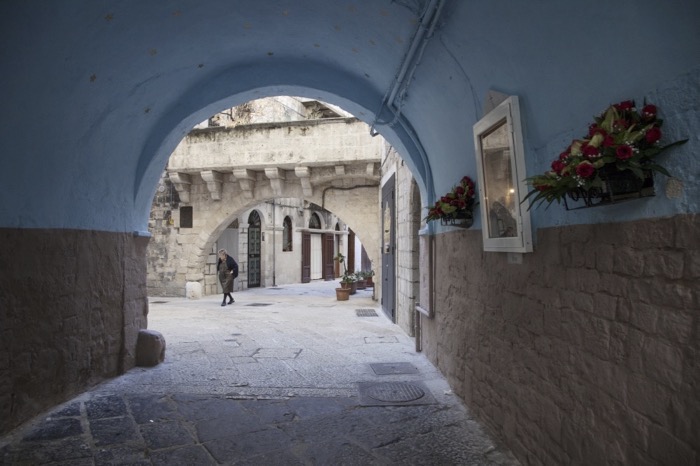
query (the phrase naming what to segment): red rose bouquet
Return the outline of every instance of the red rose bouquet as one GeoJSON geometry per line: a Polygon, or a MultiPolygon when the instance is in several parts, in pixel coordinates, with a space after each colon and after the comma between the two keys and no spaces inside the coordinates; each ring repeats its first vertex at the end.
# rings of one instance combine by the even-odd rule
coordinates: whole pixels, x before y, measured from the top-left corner
{"type": "Polygon", "coordinates": [[[551,170],[539,175],[528,178],[527,181],[533,188],[525,198],[531,198],[531,206],[545,202],[561,201],[567,195],[584,190],[589,190],[602,187],[603,181],[601,175],[612,170],[619,172],[629,170],[638,178],[643,179],[645,170],[656,171],[668,176],[669,174],[663,167],[654,162],[654,157],[672,146],[684,144],[687,138],[664,146],[660,145],[662,120],[657,117],[657,107],[648,103],[638,112],[633,101],[624,101],[607,108],[589,127],[588,133],[584,138],[576,140],[551,163],[551,170]]]}
{"type": "Polygon", "coordinates": [[[464,176],[457,185],[452,188],[448,193],[441,197],[429,211],[425,221],[428,221],[455,217],[460,213],[471,213],[475,202],[475,185],[472,179],[468,176],[464,176]]]}

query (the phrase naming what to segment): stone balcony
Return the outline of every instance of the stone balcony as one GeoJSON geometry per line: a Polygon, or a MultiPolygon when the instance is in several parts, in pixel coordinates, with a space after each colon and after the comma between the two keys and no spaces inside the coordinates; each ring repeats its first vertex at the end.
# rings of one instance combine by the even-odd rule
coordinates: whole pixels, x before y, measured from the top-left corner
{"type": "Polygon", "coordinates": [[[193,130],[185,137],[172,154],[168,164],[167,171],[179,194],[182,202],[190,203],[190,190],[194,176],[199,176],[206,184],[212,200],[221,200],[223,183],[236,183],[245,199],[255,199],[255,187],[261,183],[269,184],[275,196],[283,197],[290,184],[300,184],[304,197],[313,198],[317,187],[348,187],[371,184],[378,185],[380,180],[380,167],[381,157],[386,147],[383,139],[370,137],[368,126],[354,118],[329,118],[329,119],[253,124],[228,128],[220,127],[193,130]]]}

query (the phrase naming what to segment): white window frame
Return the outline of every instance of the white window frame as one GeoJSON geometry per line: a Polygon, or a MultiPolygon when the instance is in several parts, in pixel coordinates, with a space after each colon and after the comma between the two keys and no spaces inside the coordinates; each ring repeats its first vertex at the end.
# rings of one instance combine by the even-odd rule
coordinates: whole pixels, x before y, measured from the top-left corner
{"type": "Polygon", "coordinates": [[[528,186],[525,180],[526,176],[520,108],[518,96],[510,96],[476,123],[473,128],[478,176],[478,183],[482,224],[483,246],[485,251],[526,253],[533,251],[532,234],[528,200],[522,202],[527,193],[528,186]],[[486,180],[493,180],[494,173],[485,173],[488,167],[485,162],[484,139],[504,125],[506,126],[508,149],[502,151],[503,157],[508,156],[511,175],[509,192],[505,196],[510,196],[509,211],[510,218],[515,221],[516,231],[515,236],[499,237],[491,235],[490,215],[494,210],[487,196],[490,190],[486,180]]]}

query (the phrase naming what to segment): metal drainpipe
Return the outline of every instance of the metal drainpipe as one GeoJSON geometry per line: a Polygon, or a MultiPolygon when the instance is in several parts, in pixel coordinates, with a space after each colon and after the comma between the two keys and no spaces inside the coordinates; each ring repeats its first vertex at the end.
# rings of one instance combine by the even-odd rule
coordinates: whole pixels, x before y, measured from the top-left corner
{"type": "Polygon", "coordinates": [[[272,244],[273,252],[272,256],[273,262],[272,285],[273,287],[276,286],[276,241],[275,236],[276,238],[275,230],[276,226],[275,213],[276,208],[275,205],[275,200],[273,199],[271,203],[272,205],[272,244]]]}
{"type": "Polygon", "coordinates": [[[444,0],[432,0],[421,19],[416,33],[407,53],[404,58],[401,68],[387,100],[387,106],[392,107],[395,99],[404,82],[404,78],[409,74],[409,82],[420,60],[413,61],[419,47],[421,48],[421,52],[434,30],[442,8],[444,4],[444,0]],[[426,28],[426,18],[430,25],[426,28]],[[408,68],[411,67],[410,74],[408,68]]]}

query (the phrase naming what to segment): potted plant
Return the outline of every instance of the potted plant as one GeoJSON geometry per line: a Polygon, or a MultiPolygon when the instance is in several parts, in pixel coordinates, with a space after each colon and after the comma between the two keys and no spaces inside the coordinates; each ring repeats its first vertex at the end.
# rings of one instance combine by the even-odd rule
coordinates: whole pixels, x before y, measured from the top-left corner
{"type": "Polygon", "coordinates": [[[340,287],[335,289],[336,291],[336,297],[338,301],[344,301],[349,299],[350,292],[350,288],[344,288],[340,287]]]}
{"type": "Polygon", "coordinates": [[[472,179],[468,176],[464,176],[457,185],[453,186],[451,190],[443,196],[429,209],[428,214],[425,219],[427,221],[440,220],[441,224],[451,226],[456,226],[464,228],[468,228],[472,226],[473,222],[473,208],[477,203],[474,198],[475,194],[475,185],[472,179]]]}
{"type": "Polygon", "coordinates": [[[374,287],[373,278],[373,277],[375,273],[374,271],[370,269],[370,270],[365,272],[365,279],[367,287],[374,287]]]}
{"type": "Polygon", "coordinates": [[[638,112],[633,101],[628,100],[609,106],[589,127],[588,134],[583,138],[574,140],[551,164],[551,170],[527,179],[532,188],[525,198],[531,200],[531,206],[563,201],[569,210],[567,200],[584,202],[581,207],[588,207],[646,195],[653,195],[653,171],[669,176],[668,172],[655,161],[655,157],[671,147],[686,143],[687,139],[664,145],[660,145],[662,120],[657,117],[658,108],[648,103],[638,112]]]}
{"type": "Polygon", "coordinates": [[[343,274],[340,282],[341,288],[346,288],[351,290],[350,294],[355,294],[356,290],[356,277],[352,272],[348,272],[347,268],[345,264],[345,257],[342,253],[338,253],[338,255],[333,258],[343,265],[343,274]]]}
{"type": "Polygon", "coordinates": [[[362,290],[366,289],[366,277],[365,272],[361,271],[359,271],[355,273],[355,274],[357,278],[357,282],[356,280],[358,290],[362,290]]]}

